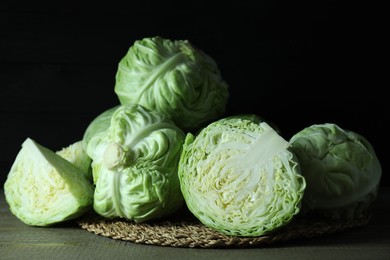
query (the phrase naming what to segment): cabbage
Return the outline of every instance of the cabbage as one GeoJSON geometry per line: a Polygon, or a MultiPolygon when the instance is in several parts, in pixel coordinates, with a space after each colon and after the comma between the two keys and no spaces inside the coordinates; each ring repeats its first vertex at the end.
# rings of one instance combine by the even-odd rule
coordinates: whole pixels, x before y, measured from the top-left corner
{"type": "Polygon", "coordinates": [[[11,168],[4,185],[4,191],[6,199],[12,213],[19,219],[26,224],[34,226],[48,226],[78,217],[83,214],[88,210],[92,208],[93,198],[93,186],[85,177],[83,172],[61,156],[35,142],[34,140],[27,138],[23,143],[21,148],[11,168]]]}
{"type": "Polygon", "coordinates": [[[106,131],[109,127],[112,115],[119,106],[114,106],[104,111],[92,120],[92,121],[87,127],[87,128],[84,133],[82,142],[83,146],[83,147],[86,151],[89,142],[91,138],[95,135],[100,134],[106,131]]]}
{"type": "Polygon", "coordinates": [[[169,117],[180,127],[185,130],[194,129],[207,122],[215,119],[224,113],[228,97],[228,85],[221,77],[220,72],[214,59],[195,47],[187,40],[171,40],[158,37],[153,37],[135,41],[126,54],[119,63],[116,75],[115,90],[121,104],[139,104],[151,110],[157,111],[169,117]]]}
{"type": "Polygon", "coordinates": [[[109,128],[103,132],[93,135],[88,143],[87,152],[92,159],[92,167],[93,179],[96,186],[94,196],[94,210],[103,217],[110,218],[118,217],[141,222],[163,217],[178,209],[183,203],[177,172],[177,167],[185,136],[184,132],[169,119],[155,111],[151,111],[138,104],[126,106],[119,106],[112,115],[109,128]]]}
{"type": "Polygon", "coordinates": [[[183,195],[189,210],[205,225],[228,235],[237,236],[257,236],[269,233],[289,223],[295,215],[299,213],[301,200],[305,189],[305,180],[300,174],[299,165],[295,159],[294,154],[288,150],[289,143],[265,122],[256,123],[249,117],[233,117],[222,118],[206,126],[196,137],[191,133],[187,134],[179,163],[179,178],[183,195]]]}
{"type": "Polygon", "coordinates": [[[373,148],[366,138],[354,132],[343,129],[335,124],[329,123],[312,125],[304,129],[293,135],[290,141],[293,151],[297,157],[301,167],[302,173],[307,182],[307,187],[303,201],[303,209],[305,213],[314,210],[326,216],[336,219],[345,218],[349,219],[362,216],[376,198],[379,187],[381,175],[381,166],[373,148]]]}
{"type": "Polygon", "coordinates": [[[65,147],[58,151],[56,151],[56,153],[73,164],[75,166],[80,169],[87,179],[90,180],[92,179],[91,166],[91,158],[87,155],[86,151],[83,146],[83,142],[80,140],[66,147],[65,147]]]}

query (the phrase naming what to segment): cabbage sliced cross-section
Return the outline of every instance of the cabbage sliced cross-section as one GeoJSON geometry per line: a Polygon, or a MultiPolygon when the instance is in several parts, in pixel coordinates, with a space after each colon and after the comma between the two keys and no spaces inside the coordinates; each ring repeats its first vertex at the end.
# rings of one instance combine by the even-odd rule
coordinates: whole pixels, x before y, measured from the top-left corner
{"type": "Polygon", "coordinates": [[[300,174],[300,168],[292,153],[288,150],[289,144],[272,128],[265,121],[258,124],[244,118],[231,117],[219,120],[207,126],[196,137],[192,133],[187,134],[179,164],[179,176],[182,192],[189,210],[205,225],[226,234],[236,236],[258,236],[266,234],[290,222],[294,215],[298,214],[305,187],[305,180],[300,174]]]}

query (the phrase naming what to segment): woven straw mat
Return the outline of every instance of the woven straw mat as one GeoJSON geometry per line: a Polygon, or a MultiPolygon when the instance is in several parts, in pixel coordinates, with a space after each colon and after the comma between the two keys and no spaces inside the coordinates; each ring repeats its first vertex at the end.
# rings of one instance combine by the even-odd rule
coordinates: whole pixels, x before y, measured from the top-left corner
{"type": "Polygon", "coordinates": [[[174,216],[163,220],[145,223],[137,223],[122,219],[107,219],[92,213],[78,220],[78,224],[81,228],[93,233],[106,237],[119,240],[129,241],[140,244],[154,245],[176,247],[203,248],[261,247],[286,241],[298,239],[305,239],[327,235],[352,229],[364,226],[369,222],[370,214],[358,219],[350,220],[333,220],[315,217],[296,217],[292,222],[268,235],[253,237],[249,237],[229,236],[207,227],[201,223],[186,211],[181,211],[174,216]]]}

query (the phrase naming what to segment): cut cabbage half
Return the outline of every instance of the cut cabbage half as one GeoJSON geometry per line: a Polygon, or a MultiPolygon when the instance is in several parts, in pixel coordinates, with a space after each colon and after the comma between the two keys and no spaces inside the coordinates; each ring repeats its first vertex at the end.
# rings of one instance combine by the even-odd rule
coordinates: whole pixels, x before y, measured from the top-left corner
{"type": "Polygon", "coordinates": [[[226,234],[236,236],[259,236],[269,233],[291,221],[294,215],[298,214],[305,187],[305,180],[300,174],[300,168],[293,154],[288,150],[289,144],[272,128],[265,122],[257,123],[245,117],[232,117],[219,120],[206,127],[196,136],[189,133],[186,137],[179,165],[179,175],[182,192],[189,210],[205,225],[226,234]]]}

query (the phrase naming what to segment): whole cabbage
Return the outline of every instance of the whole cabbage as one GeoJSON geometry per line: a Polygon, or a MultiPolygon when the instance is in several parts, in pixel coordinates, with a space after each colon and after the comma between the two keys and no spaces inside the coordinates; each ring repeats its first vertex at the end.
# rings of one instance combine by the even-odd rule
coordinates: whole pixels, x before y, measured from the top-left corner
{"type": "Polygon", "coordinates": [[[139,104],[151,110],[157,111],[169,117],[181,128],[187,130],[194,129],[220,116],[225,112],[228,96],[228,85],[222,78],[215,60],[211,57],[195,47],[187,40],[169,40],[158,36],[135,41],[126,54],[119,63],[116,75],[115,91],[122,105],[139,104]]]}
{"type": "Polygon", "coordinates": [[[140,222],[160,218],[172,213],[183,204],[183,198],[181,193],[177,171],[178,163],[185,135],[183,131],[179,128],[169,119],[155,111],[151,111],[137,104],[125,106],[120,106],[115,109],[111,117],[109,127],[104,131],[98,131],[95,135],[91,135],[87,147],[87,153],[92,159],[92,171],[95,188],[93,209],[100,215],[107,218],[113,218],[117,217],[140,222]]]}
{"type": "Polygon", "coordinates": [[[91,138],[95,135],[101,134],[105,132],[109,127],[110,126],[111,118],[116,109],[120,107],[117,105],[106,110],[101,113],[91,121],[84,133],[82,141],[83,148],[86,150],[89,142],[91,138]]]}
{"type": "Polygon", "coordinates": [[[267,234],[289,223],[300,210],[300,206],[305,187],[305,180],[300,174],[299,165],[288,148],[290,144],[265,122],[255,123],[259,118],[248,116],[232,116],[215,121],[206,127],[196,136],[190,133],[187,134],[179,164],[179,175],[182,192],[186,203],[190,211],[205,225],[228,235],[237,236],[257,236],[267,234]]]}
{"type": "Polygon", "coordinates": [[[326,123],[324,124],[315,124],[303,129],[294,135],[290,140],[292,150],[297,157],[301,167],[302,175],[306,178],[307,186],[303,202],[303,211],[306,213],[314,210],[334,219],[345,218],[350,219],[360,217],[365,213],[377,196],[381,175],[381,166],[372,146],[367,139],[357,133],[343,129],[337,125],[332,123],[326,123]]]}

